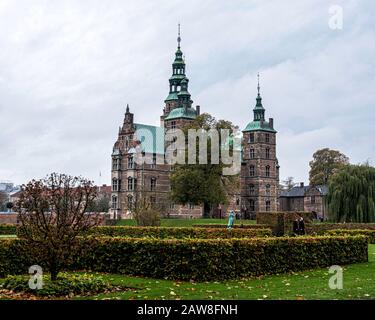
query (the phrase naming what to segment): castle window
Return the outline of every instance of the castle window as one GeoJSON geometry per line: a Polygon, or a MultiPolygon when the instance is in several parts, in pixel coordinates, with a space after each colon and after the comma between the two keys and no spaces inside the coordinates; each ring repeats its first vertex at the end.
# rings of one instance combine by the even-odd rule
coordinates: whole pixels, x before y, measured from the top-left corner
{"type": "Polygon", "coordinates": [[[187,205],[189,205],[189,209],[192,209],[190,210],[194,209],[194,204],[190,203],[187,205]]]}
{"type": "Polygon", "coordinates": [[[266,167],[266,177],[270,177],[270,167],[268,164],[266,167]]]}
{"type": "Polygon", "coordinates": [[[249,173],[251,177],[255,176],[255,166],[254,165],[250,165],[249,172],[249,173]]]}
{"type": "Polygon", "coordinates": [[[236,206],[239,206],[240,204],[240,200],[238,197],[236,200],[236,206]]]}
{"type": "Polygon", "coordinates": [[[250,184],[249,187],[249,191],[250,195],[255,195],[255,186],[252,184],[250,184]]]}
{"type": "Polygon", "coordinates": [[[155,191],[156,189],[156,178],[151,178],[150,185],[150,189],[151,191],[155,191]]]}
{"type": "Polygon", "coordinates": [[[176,121],[171,121],[171,129],[176,129],[176,121]]]}
{"type": "Polygon", "coordinates": [[[271,187],[268,183],[268,185],[266,185],[266,195],[269,196],[270,196],[271,191],[271,187]]]}
{"type": "Polygon", "coordinates": [[[156,168],[156,164],[157,160],[156,153],[153,153],[152,160],[151,168],[156,168]]]}
{"type": "Polygon", "coordinates": [[[119,191],[120,187],[119,189],[119,180],[115,178],[112,180],[112,191],[119,191]]]}
{"type": "Polygon", "coordinates": [[[249,142],[251,143],[255,142],[255,137],[254,133],[250,133],[249,138],[249,142]]]}
{"type": "Polygon", "coordinates": [[[266,211],[270,211],[271,204],[269,200],[267,200],[266,203],[266,211]]]}
{"type": "Polygon", "coordinates": [[[249,202],[249,210],[251,211],[255,211],[255,201],[252,199],[250,199],[249,202]]]}
{"type": "Polygon", "coordinates": [[[152,207],[154,207],[156,203],[156,197],[152,196],[150,198],[150,203],[152,207]]]}
{"type": "Polygon", "coordinates": [[[128,195],[127,197],[128,209],[131,210],[133,209],[133,197],[132,195],[128,195]]]}
{"type": "Polygon", "coordinates": [[[250,159],[254,159],[255,157],[255,151],[252,147],[250,150],[250,159]]]}
{"type": "Polygon", "coordinates": [[[310,199],[311,204],[315,204],[315,196],[311,196],[310,199]]]}
{"type": "Polygon", "coordinates": [[[268,148],[266,148],[266,159],[269,159],[270,157],[270,149],[268,148]]]}
{"type": "Polygon", "coordinates": [[[117,209],[118,208],[117,197],[118,196],[112,196],[112,209],[117,209]]]}
{"type": "Polygon", "coordinates": [[[121,166],[121,162],[119,158],[114,158],[112,164],[112,170],[120,170],[121,166]]]}
{"type": "Polygon", "coordinates": [[[265,135],[265,142],[268,143],[270,142],[270,136],[267,132],[265,135]]]}
{"type": "Polygon", "coordinates": [[[129,191],[133,191],[135,188],[135,179],[131,177],[129,177],[128,180],[128,189],[129,191]]]}
{"type": "Polygon", "coordinates": [[[133,155],[129,155],[128,158],[128,169],[134,169],[134,159],[133,155]]]}

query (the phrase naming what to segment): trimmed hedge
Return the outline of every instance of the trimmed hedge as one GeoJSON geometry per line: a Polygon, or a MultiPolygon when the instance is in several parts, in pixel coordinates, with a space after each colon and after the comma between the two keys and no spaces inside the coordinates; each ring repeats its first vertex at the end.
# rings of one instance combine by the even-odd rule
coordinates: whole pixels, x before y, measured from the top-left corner
{"type": "Polygon", "coordinates": [[[0,235],[15,235],[17,231],[17,227],[16,225],[8,224],[0,224],[0,235]]]}
{"type": "Polygon", "coordinates": [[[150,237],[163,239],[170,238],[180,239],[185,238],[198,238],[203,239],[226,238],[236,238],[259,237],[272,236],[271,229],[231,229],[231,230],[220,228],[199,228],[177,227],[142,227],[120,226],[100,226],[95,228],[91,232],[91,234],[99,236],[118,236],[136,238],[150,237]]]}
{"type": "MultiPolygon", "coordinates": [[[[367,238],[363,236],[347,237],[337,236],[333,237],[325,236],[320,237],[272,238],[201,240],[203,239],[141,239],[121,237],[81,238],[81,252],[75,256],[75,262],[71,265],[70,270],[82,270],[137,275],[156,278],[162,278],[203,281],[231,279],[304,270],[314,268],[368,261],[367,238]]],[[[0,240],[0,275],[20,273],[26,273],[30,265],[37,264],[43,266],[25,253],[22,244],[23,240],[0,240]]]]}
{"type": "Polygon", "coordinates": [[[375,244],[375,230],[346,230],[340,229],[342,230],[329,230],[325,232],[326,235],[341,236],[353,236],[360,235],[368,237],[368,240],[370,244],[375,244]]]}
{"type": "Polygon", "coordinates": [[[325,223],[309,223],[305,225],[306,231],[309,234],[314,234],[323,235],[326,231],[331,230],[375,230],[375,223],[327,223],[323,222],[325,223]]]}
{"type": "MultiPolygon", "coordinates": [[[[233,228],[238,229],[236,228],[245,229],[266,229],[270,228],[270,226],[265,224],[235,224],[234,223],[233,228]]],[[[198,228],[227,228],[227,224],[193,224],[193,227],[198,228]]]]}

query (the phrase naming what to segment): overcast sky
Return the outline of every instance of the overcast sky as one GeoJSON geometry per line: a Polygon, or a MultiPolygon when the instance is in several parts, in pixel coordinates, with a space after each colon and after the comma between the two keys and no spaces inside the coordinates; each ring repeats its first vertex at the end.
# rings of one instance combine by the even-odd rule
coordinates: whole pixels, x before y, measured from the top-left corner
{"type": "Polygon", "coordinates": [[[315,150],[325,147],[337,149],[349,156],[352,163],[375,160],[375,19],[374,0],[336,0],[254,1],[250,0],[128,1],[77,0],[68,1],[0,0],[0,180],[10,180],[16,183],[24,183],[33,178],[41,178],[54,171],[86,176],[98,183],[110,183],[110,155],[128,102],[137,122],[158,125],[164,101],[168,93],[168,80],[176,46],[177,23],[182,23],[182,49],[186,57],[190,93],[195,104],[201,105],[202,112],[209,112],[218,118],[230,120],[242,128],[251,120],[256,94],[256,73],[261,73],[261,92],[267,117],[273,117],[278,134],[278,156],[281,167],[280,180],[292,175],[298,181],[308,181],[309,162],[315,150]],[[332,15],[328,12],[331,5],[341,5],[343,9],[343,30],[332,30],[328,23],[332,15]]]}

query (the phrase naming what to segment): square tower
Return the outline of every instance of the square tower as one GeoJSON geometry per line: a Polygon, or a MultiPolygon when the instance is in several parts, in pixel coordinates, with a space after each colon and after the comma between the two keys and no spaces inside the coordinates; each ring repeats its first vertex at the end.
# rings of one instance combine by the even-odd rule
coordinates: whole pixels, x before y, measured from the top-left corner
{"type": "Polygon", "coordinates": [[[254,117],[253,121],[249,123],[243,131],[243,143],[241,173],[241,205],[246,218],[254,218],[259,212],[278,211],[279,177],[279,167],[276,152],[276,135],[277,131],[274,129],[272,117],[268,122],[265,119],[265,110],[262,104],[262,99],[260,95],[259,78],[258,74],[258,95],[256,99],[256,107],[253,109],[254,117]]]}

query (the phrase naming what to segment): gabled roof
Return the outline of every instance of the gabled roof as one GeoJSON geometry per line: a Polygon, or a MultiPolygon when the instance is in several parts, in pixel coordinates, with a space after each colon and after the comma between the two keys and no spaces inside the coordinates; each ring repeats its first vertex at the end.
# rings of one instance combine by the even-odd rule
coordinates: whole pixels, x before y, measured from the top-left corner
{"type": "Polygon", "coordinates": [[[324,185],[320,185],[322,186],[296,186],[289,190],[284,190],[280,192],[280,197],[304,197],[306,192],[313,188],[317,188],[319,192],[323,195],[327,195],[328,193],[328,186],[324,185]]]}

